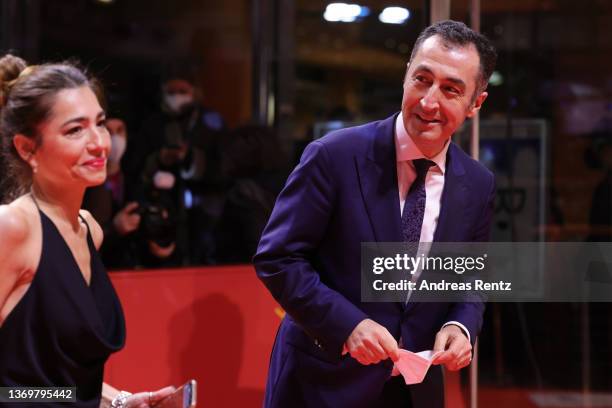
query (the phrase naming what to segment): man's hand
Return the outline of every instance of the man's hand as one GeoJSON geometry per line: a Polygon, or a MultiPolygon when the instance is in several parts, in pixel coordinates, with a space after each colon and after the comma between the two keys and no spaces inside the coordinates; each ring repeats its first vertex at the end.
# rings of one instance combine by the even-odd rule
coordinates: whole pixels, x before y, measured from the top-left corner
{"type": "Polygon", "coordinates": [[[139,214],[136,211],[139,205],[137,202],[130,202],[124,207],[114,216],[113,220],[113,224],[117,233],[121,236],[126,235],[138,229],[140,224],[141,218],[139,214]]]}
{"type": "Polygon", "coordinates": [[[437,333],[433,352],[444,351],[432,363],[436,365],[442,364],[451,371],[456,371],[470,364],[472,356],[472,347],[466,336],[458,326],[450,324],[444,327],[437,333]]]}
{"type": "Polygon", "coordinates": [[[163,247],[153,241],[148,241],[148,247],[150,252],[156,257],[161,259],[165,259],[171,256],[174,252],[176,248],[176,245],[173,241],[169,246],[163,247]]]}
{"type": "Polygon", "coordinates": [[[363,319],[354,329],[346,341],[343,354],[350,353],[351,356],[364,365],[375,364],[390,357],[394,362],[399,360],[399,354],[397,342],[385,327],[370,319],[363,319]]]}

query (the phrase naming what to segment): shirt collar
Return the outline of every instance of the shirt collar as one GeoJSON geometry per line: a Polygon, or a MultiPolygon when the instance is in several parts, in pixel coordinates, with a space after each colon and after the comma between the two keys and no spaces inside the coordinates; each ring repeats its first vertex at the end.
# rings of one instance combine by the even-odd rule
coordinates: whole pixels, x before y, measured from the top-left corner
{"type": "MultiPolygon", "coordinates": [[[[416,160],[414,159],[426,158],[424,154],[423,154],[406,131],[404,126],[402,113],[400,112],[396,119],[395,128],[396,159],[398,162],[416,160]]],[[[450,139],[438,154],[432,158],[428,158],[436,164],[443,174],[445,173],[446,159],[448,149],[450,144],[450,139]]]]}

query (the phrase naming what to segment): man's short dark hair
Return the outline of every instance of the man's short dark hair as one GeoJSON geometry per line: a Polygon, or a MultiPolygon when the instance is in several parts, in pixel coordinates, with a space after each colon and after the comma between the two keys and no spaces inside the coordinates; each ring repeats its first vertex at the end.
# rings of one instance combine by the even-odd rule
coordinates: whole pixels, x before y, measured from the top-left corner
{"type": "Polygon", "coordinates": [[[468,26],[461,22],[450,20],[444,20],[436,23],[424,29],[419,35],[414,45],[410,59],[412,61],[423,42],[428,38],[436,35],[440,37],[445,45],[449,48],[455,46],[464,47],[473,44],[478,52],[480,60],[480,71],[478,81],[478,88],[485,90],[490,77],[495,67],[497,58],[497,52],[489,39],[483,35],[469,28],[468,26]]]}

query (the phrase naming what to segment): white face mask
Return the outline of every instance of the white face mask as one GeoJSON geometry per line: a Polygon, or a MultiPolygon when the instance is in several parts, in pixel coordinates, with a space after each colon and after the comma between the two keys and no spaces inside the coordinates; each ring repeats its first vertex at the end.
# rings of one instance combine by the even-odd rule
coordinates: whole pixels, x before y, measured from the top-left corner
{"type": "Polygon", "coordinates": [[[170,94],[164,93],[164,102],[169,109],[174,112],[178,113],[187,105],[191,104],[193,101],[193,96],[184,94],[170,94]]]}
{"type": "Polygon", "coordinates": [[[109,162],[119,163],[125,151],[126,147],[126,138],[121,136],[117,134],[111,134],[111,149],[108,158],[109,162]]]}

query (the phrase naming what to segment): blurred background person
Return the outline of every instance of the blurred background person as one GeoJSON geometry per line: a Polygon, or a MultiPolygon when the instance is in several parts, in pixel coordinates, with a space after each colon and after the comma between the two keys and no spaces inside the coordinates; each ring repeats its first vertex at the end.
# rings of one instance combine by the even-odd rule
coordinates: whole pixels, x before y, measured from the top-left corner
{"type": "Polygon", "coordinates": [[[222,165],[224,173],[231,182],[219,221],[215,228],[216,254],[215,258],[220,263],[249,263],[254,254],[262,232],[269,217],[277,195],[281,190],[288,173],[288,161],[283,153],[275,129],[264,126],[249,125],[238,128],[230,133],[224,144],[222,165]]]}
{"type": "Polygon", "coordinates": [[[89,188],[86,192],[83,205],[105,229],[105,239],[100,251],[104,261],[108,268],[117,269],[152,267],[177,266],[181,264],[180,254],[176,249],[176,207],[171,194],[175,179],[173,174],[167,172],[166,166],[177,163],[173,148],[162,147],[158,153],[150,155],[139,187],[142,193],[134,195],[134,200],[126,202],[127,192],[121,165],[128,139],[127,124],[116,112],[106,120],[106,126],[111,136],[112,142],[107,164],[108,177],[104,184],[89,188]]]}
{"type": "Polygon", "coordinates": [[[140,249],[142,265],[147,267],[178,266],[185,264],[186,241],[184,232],[181,236],[183,244],[177,248],[178,233],[184,231],[188,228],[184,204],[182,200],[185,187],[180,174],[182,164],[187,153],[187,145],[169,143],[163,145],[158,151],[151,154],[147,159],[141,178],[142,195],[140,199],[143,218],[140,234],[141,242],[145,246],[140,249]]]}
{"type": "Polygon", "coordinates": [[[601,179],[593,191],[589,216],[590,234],[587,240],[597,242],[607,242],[612,241],[612,135],[612,130],[600,130],[591,134],[592,142],[590,147],[585,151],[585,163],[593,169],[601,172],[601,179]]]}
{"type": "Polygon", "coordinates": [[[221,155],[221,142],[226,129],[225,122],[219,113],[203,105],[196,83],[193,64],[177,62],[166,67],[163,78],[160,109],[145,120],[136,138],[129,143],[125,161],[129,188],[141,196],[163,195],[170,216],[176,223],[176,262],[183,265],[215,262],[213,258],[214,248],[213,230],[223,206],[227,181],[223,177],[220,167],[221,155]],[[151,189],[162,190],[163,194],[154,193],[151,189]]]}

